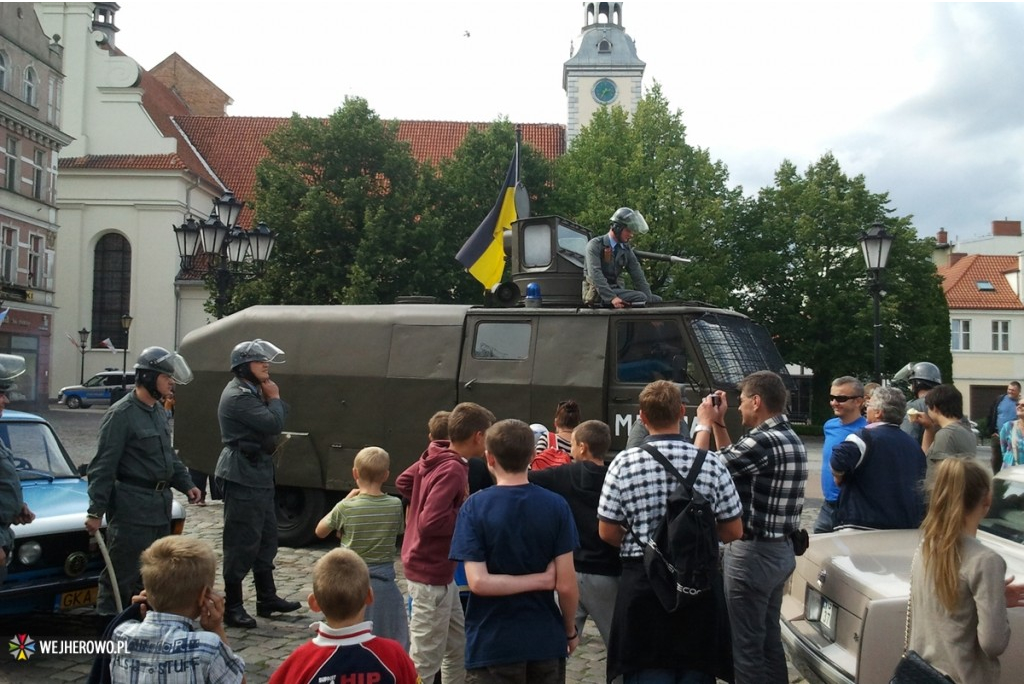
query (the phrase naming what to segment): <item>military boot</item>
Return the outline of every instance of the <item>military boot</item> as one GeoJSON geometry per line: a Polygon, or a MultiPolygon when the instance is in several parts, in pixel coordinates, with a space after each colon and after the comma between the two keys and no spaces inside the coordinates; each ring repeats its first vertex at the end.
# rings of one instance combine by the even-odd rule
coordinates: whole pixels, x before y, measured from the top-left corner
{"type": "Polygon", "coordinates": [[[262,572],[254,572],[254,580],[257,596],[257,616],[265,618],[269,618],[273,612],[288,612],[298,610],[301,606],[300,602],[289,601],[279,597],[276,592],[276,587],[272,571],[264,571],[262,572]]]}
{"type": "Polygon", "coordinates": [[[225,583],[225,606],[223,619],[225,624],[232,627],[249,628],[256,628],[257,622],[245,610],[242,599],[242,582],[225,583]]]}

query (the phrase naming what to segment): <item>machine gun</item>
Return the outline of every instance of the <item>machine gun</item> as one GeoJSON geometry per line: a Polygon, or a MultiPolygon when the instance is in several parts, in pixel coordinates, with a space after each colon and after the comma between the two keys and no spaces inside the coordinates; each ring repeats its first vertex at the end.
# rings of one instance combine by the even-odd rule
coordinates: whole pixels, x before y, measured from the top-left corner
{"type": "Polygon", "coordinates": [[[634,249],[633,252],[638,258],[648,260],[662,261],[672,263],[681,264],[692,263],[692,259],[677,256],[638,250],[634,249]]]}

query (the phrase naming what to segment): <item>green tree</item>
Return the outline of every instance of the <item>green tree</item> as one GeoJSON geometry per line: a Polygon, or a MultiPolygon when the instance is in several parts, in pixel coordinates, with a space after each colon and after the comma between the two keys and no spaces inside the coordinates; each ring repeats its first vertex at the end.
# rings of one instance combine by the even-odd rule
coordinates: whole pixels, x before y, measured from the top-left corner
{"type": "Polygon", "coordinates": [[[950,366],[948,311],[938,276],[931,261],[929,241],[918,239],[909,217],[891,216],[888,194],[868,192],[863,176],[847,177],[832,154],[826,154],[802,175],[787,160],[776,170],[774,186],[763,188],[746,210],[741,229],[730,235],[727,251],[733,258],[738,306],[771,331],[785,360],[806,365],[814,371],[812,416],[818,421],[828,417],[828,405],[819,399],[826,397],[831,379],[842,375],[873,376],[873,308],[869,277],[858,242],[860,233],[880,217],[894,239],[883,283],[885,294],[882,316],[883,374],[890,374],[909,361],[929,360],[948,370],[950,366]]]}
{"type": "Polygon", "coordinates": [[[420,172],[407,143],[397,140],[397,123],[381,120],[362,98],[346,98],[343,106],[326,119],[294,116],[265,140],[269,153],[257,166],[256,215],[277,231],[277,243],[264,277],[235,289],[232,305],[236,310],[255,303],[322,304],[380,301],[398,291],[397,275],[410,258],[413,247],[406,234],[415,231],[415,219],[420,212],[414,203],[420,172]],[[379,258],[385,250],[391,259],[379,258]]]}
{"type": "Polygon", "coordinates": [[[680,110],[671,111],[658,83],[639,101],[636,112],[631,118],[619,107],[600,109],[574,140],[570,149],[556,162],[553,206],[558,212],[590,228],[596,234],[606,232],[610,215],[620,206],[629,206],[642,212],[652,229],[648,235],[634,238],[636,248],[691,258],[693,263],[683,266],[648,261],[643,266],[654,291],[667,299],[705,300],[726,304],[730,301],[731,281],[728,255],[721,249],[723,238],[735,227],[742,205],[741,189],[728,187],[728,170],[722,162],[713,160],[708,151],[688,144],[680,110]]]}

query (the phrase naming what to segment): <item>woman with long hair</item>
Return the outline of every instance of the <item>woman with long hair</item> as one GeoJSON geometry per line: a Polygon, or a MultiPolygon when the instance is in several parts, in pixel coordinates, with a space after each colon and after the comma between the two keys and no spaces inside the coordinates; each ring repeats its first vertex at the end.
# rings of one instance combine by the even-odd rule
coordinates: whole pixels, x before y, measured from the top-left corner
{"type": "Polygon", "coordinates": [[[1005,580],[1006,564],[1003,558],[976,539],[978,528],[992,502],[992,477],[985,468],[971,458],[947,458],[938,463],[931,489],[928,512],[922,525],[922,543],[913,561],[911,584],[911,633],[909,646],[931,664],[960,683],[990,683],[999,681],[999,657],[1007,647],[1010,635],[1006,608],[1014,594],[1013,607],[1019,602],[1018,589],[1005,580]]]}
{"type": "Polygon", "coordinates": [[[536,441],[535,452],[539,454],[549,447],[553,446],[562,451],[567,453],[571,452],[571,439],[572,433],[581,420],[580,406],[572,399],[560,401],[557,406],[553,422],[555,430],[551,433],[545,433],[536,441]],[[555,435],[555,445],[550,445],[550,435],[555,435]]]}

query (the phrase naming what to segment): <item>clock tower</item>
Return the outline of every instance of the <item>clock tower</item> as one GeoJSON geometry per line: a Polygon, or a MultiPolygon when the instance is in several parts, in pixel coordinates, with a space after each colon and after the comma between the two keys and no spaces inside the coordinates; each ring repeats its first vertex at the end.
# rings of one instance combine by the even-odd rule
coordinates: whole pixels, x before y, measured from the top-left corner
{"type": "Polygon", "coordinates": [[[574,42],[570,59],[563,64],[563,87],[566,91],[568,104],[567,129],[568,146],[599,108],[605,105],[622,107],[629,114],[634,113],[641,94],[641,85],[645,63],[638,58],[634,42],[626,33],[622,25],[622,9],[624,2],[598,2],[584,1],[584,23],[581,34],[574,42]]]}

